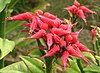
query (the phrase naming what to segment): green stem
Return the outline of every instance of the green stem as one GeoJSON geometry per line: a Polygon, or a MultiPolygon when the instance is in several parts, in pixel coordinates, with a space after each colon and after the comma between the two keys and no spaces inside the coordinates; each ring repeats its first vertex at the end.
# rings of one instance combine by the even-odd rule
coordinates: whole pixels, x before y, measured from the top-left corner
{"type": "Polygon", "coordinates": [[[53,57],[47,57],[45,58],[46,64],[46,73],[53,73],[52,63],[53,59],[53,57]]]}
{"type": "Polygon", "coordinates": [[[81,72],[81,73],[85,73],[83,70],[83,69],[80,59],[77,59],[77,64],[81,72]]]}
{"type": "MultiPolygon", "coordinates": [[[[6,10],[5,12],[6,9],[4,10],[0,13],[0,37],[4,39],[5,42],[5,26],[6,28],[5,24],[6,25],[4,21],[5,21],[6,14],[6,10]]],[[[4,67],[4,59],[1,59],[0,62],[0,69],[4,67]]],[[[1,50],[0,53],[1,55],[1,50]]]]}
{"type": "Polygon", "coordinates": [[[4,67],[4,59],[1,59],[0,62],[0,69],[4,67]]]}
{"type": "MultiPolygon", "coordinates": [[[[52,64],[52,62],[54,58],[52,57],[45,57],[44,60],[45,58],[46,66],[46,73],[53,73],[52,64]]],[[[42,45],[39,39],[37,39],[37,42],[39,47],[42,46],[42,45]]],[[[42,54],[43,56],[45,53],[45,51],[44,50],[40,50],[40,51],[42,54]]]]}

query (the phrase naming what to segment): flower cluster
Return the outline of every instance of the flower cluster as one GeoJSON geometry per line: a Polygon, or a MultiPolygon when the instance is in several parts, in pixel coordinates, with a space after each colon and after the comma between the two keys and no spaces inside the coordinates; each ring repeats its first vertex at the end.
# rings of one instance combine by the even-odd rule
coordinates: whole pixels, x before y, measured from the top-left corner
{"type": "Polygon", "coordinates": [[[84,6],[81,6],[79,2],[76,0],[74,0],[74,4],[71,6],[66,7],[65,9],[68,10],[68,11],[72,17],[72,13],[73,14],[81,18],[82,18],[82,19],[86,24],[86,13],[90,13],[95,14],[97,13],[93,11],[84,6]]]}
{"type": "Polygon", "coordinates": [[[47,53],[40,58],[43,58],[47,56],[51,56],[55,55],[55,57],[58,53],[60,55],[62,60],[62,63],[64,66],[65,69],[67,65],[69,65],[68,57],[69,59],[71,56],[71,55],[82,59],[88,64],[89,64],[89,60],[83,56],[81,51],[88,52],[92,52],[94,51],[90,50],[81,43],[79,42],[77,38],[78,38],[79,34],[80,33],[82,29],[78,30],[80,31],[72,32],[71,30],[73,26],[77,24],[77,22],[73,24],[67,24],[62,20],[52,14],[48,12],[43,13],[41,10],[37,10],[33,13],[35,14],[33,14],[30,12],[23,13],[18,15],[12,16],[14,17],[10,17],[6,20],[8,21],[11,20],[25,20],[29,21],[28,23],[24,24],[21,25],[29,28],[29,30],[24,30],[24,31],[29,33],[30,34],[29,37],[25,38],[26,39],[38,39],[43,38],[45,41],[47,45],[48,50],[47,48],[46,51],[47,49],[47,53]]]}

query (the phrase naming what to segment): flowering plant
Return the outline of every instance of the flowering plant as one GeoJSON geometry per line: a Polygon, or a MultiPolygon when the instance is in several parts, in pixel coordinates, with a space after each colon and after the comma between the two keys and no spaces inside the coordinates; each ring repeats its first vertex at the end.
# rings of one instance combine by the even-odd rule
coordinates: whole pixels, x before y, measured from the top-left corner
{"type": "MultiPolygon", "coordinates": [[[[81,43],[78,39],[78,37],[81,32],[83,28],[82,28],[78,31],[73,31],[75,25],[78,25],[78,22],[74,21],[73,23],[72,20],[66,20],[68,19],[63,20],[52,14],[48,12],[44,12],[41,10],[35,10],[34,13],[30,12],[27,12],[23,13],[10,17],[6,19],[6,23],[8,21],[18,20],[16,21],[25,21],[27,22],[21,25],[27,28],[26,30],[20,30],[23,32],[28,33],[29,36],[23,39],[26,40],[26,41],[30,39],[36,39],[39,47],[39,50],[41,54],[39,58],[42,60],[44,59],[46,63],[46,73],[51,73],[53,72],[52,69],[53,68],[52,65],[54,59],[62,58],[61,59],[62,63],[61,63],[64,68],[63,71],[66,71],[66,68],[70,68],[71,64],[71,62],[70,60],[74,61],[75,58],[77,61],[78,66],[80,70],[80,71],[84,73],[84,72],[81,65],[80,66],[80,59],[82,59],[82,60],[86,62],[86,64],[90,66],[91,68],[90,61],[90,60],[84,56],[82,52],[87,52],[92,55],[93,54],[95,55],[97,52],[91,50],[81,43]],[[41,40],[42,38],[42,42],[45,42],[42,45],[41,40]],[[81,58],[79,59],[76,58],[81,58]]],[[[65,10],[69,10],[68,11],[71,17],[74,15],[81,18],[86,24],[86,14],[89,13],[95,14],[97,13],[93,11],[84,6],[81,6],[79,2],[76,0],[74,0],[74,4],[71,6],[66,7],[65,10]]],[[[92,34],[92,38],[96,37],[96,29],[95,27],[92,31],[91,29],[92,34]]],[[[27,64],[25,65],[29,64],[27,62],[25,59],[32,61],[25,57],[21,57],[21,59],[27,64]]],[[[31,70],[32,73],[36,71],[31,70]]],[[[31,67],[28,65],[29,70],[31,67]]],[[[36,59],[34,59],[34,60],[40,62],[36,59]]],[[[33,63],[35,62],[30,62],[33,63]]],[[[94,40],[93,42],[95,42],[94,40]]],[[[38,70],[37,72],[39,72],[38,70]]]]}

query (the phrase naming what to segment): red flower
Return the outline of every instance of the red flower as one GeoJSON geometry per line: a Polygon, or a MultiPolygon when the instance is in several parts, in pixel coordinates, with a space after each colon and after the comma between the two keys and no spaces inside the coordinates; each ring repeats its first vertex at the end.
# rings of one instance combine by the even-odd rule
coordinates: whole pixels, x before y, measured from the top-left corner
{"type": "Polygon", "coordinates": [[[82,18],[82,19],[86,24],[86,18],[85,14],[88,13],[96,14],[97,13],[93,11],[84,6],[81,6],[79,2],[76,0],[74,0],[74,4],[71,6],[66,7],[65,9],[68,10],[68,11],[72,17],[72,13],[73,14],[81,18],[82,18]]]}
{"type": "MultiPolygon", "coordinates": [[[[40,45],[40,49],[43,50],[47,50],[47,53],[40,58],[43,58],[48,56],[59,55],[60,55],[62,62],[63,66],[64,64],[64,69],[65,71],[65,67],[70,64],[68,60],[68,59],[70,55],[83,59],[87,64],[89,64],[89,60],[83,56],[82,52],[80,51],[91,52],[95,52],[91,50],[90,50],[81,43],[77,39],[82,29],[78,30],[80,31],[74,32],[71,31],[73,26],[77,24],[77,22],[73,24],[63,24],[64,22],[65,21],[61,20],[52,14],[48,12],[43,13],[41,10],[36,10],[32,16],[32,13],[28,12],[21,14],[8,18],[8,20],[31,20],[30,23],[26,23],[21,25],[22,26],[28,27],[28,30],[22,30],[23,32],[30,33],[29,36],[30,37],[25,38],[26,40],[29,39],[38,39],[43,38],[43,40],[44,40],[46,44],[48,49],[42,45],[41,47],[40,45]]],[[[85,21],[85,17],[84,12],[86,12],[84,8],[85,7],[80,6],[80,4],[76,1],[78,0],[74,0],[74,5],[66,8],[68,10],[72,13],[75,14],[80,17],[85,21]]],[[[93,30],[92,31],[92,36],[95,37],[96,33],[95,29],[93,30]]],[[[92,13],[91,10],[90,13],[92,13]]],[[[88,10],[87,12],[89,12],[88,10]]]]}

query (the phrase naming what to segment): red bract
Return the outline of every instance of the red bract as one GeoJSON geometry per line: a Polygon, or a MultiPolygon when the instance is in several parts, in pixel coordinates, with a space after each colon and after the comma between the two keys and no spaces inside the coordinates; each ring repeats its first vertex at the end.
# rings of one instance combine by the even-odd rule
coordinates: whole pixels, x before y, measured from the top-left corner
{"type": "Polygon", "coordinates": [[[31,23],[26,23],[28,24],[23,24],[20,26],[30,27],[31,23]]]}
{"type": "Polygon", "coordinates": [[[47,24],[42,21],[37,17],[37,22],[38,28],[39,26],[41,30],[42,29],[47,30],[48,28],[48,24],[47,24]]]}
{"type": "Polygon", "coordinates": [[[57,19],[53,20],[44,16],[38,15],[42,21],[46,23],[50,26],[54,27],[58,27],[60,23],[61,22],[57,19]]]}
{"type": "Polygon", "coordinates": [[[95,14],[97,13],[93,11],[84,6],[81,6],[80,9],[84,11],[83,12],[95,14]]]}
{"type": "Polygon", "coordinates": [[[78,7],[80,6],[80,3],[76,0],[74,0],[74,5],[78,7]]]}
{"type": "Polygon", "coordinates": [[[49,33],[46,35],[48,48],[50,50],[51,45],[52,47],[53,41],[53,35],[50,33],[49,33]]]}
{"type": "Polygon", "coordinates": [[[69,54],[67,51],[64,51],[62,54],[61,61],[62,59],[62,63],[64,67],[64,70],[66,70],[66,66],[68,62],[69,54]]]}
{"type": "Polygon", "coordinates": [[[34,35],[30,36],[27,38],[26,39],[26,40],[32,38],[30,39],[34,38],[32,39],[38,39],[44,36],[45,34],[46,36],[46,31],[42,29],[40,30],[36,33],[34,35]]]}
{"type": "Polygon", "coordinates": [[[19,14],[8,18],[6,21],[13,20],[18,20],[22,21],[23,20],[32,19],[32,13],[30,12],[24,12],[26,13],[19,14]]]}
{"type": "Polygon", "coordinates": [[[83,19],[83,20],[86,24],[86,18],[84,14],[83,10],[79,9],[76,14],[78,14],[76,15],[83,19]]]}
{"type": "Polygon", "coordinates": [[[30,26],[30,32],[28,33],[31,33],[36,29],[37,25],[37,21],[35,16],[32,17],[32,22],[30,26]]]}
{"type": "Polygon", "coordinates": [[[67,28],[67,24],[63,25],[65,24],[62,24],[58,27],[63,29],[66,30],[67,28]]]}
{"type": "Polygon", "coordinates": [[[95,28],[91,30],[92,38],[96,37],[96,34],[97,30],[95,28]]]}
{"type": "Polygon", "coordinates": [[[70,31],[64,30],[61,28],[52,28],[51,31],[52,33],[60,36],[65,35],[71,32],[68,32],[70,31]]]}
{"type": "Polygon", "coordinates": [[[72,36],[69,34],[68,33],[65,37],[66,42],[69,43],[73,40],[72,36]]]}
{"type": "Polygon", "coordinates": [[[71,35],[71,36],[73,40],[72,42],[74,43],[77,42],[77,37],[78,39],[79,34],[82,30],[81,28],[80,30],[76,32],[72,32],[71,35]]]}
{"type": "Polygon", "coordinates": [[[63,47],[66,46],[66,42],[59,37],[58,35],[54,34],[53,38],[54,38],[55,43],[59,44],[62,48],[63,47]]]}
{"type": "Polygon", "coordinates": [[[42,15],[43,13],[43,11],[41,10],[35,10],[34,15],[34,16],[38,16],[38,14],[42,15]]]}
{"type": "Polygon", "coordinates": [[[84,57],[79,51],[78,48],[74,49],[73,47],[69,45],[69,46],[66,47],[68,52],[72,55],[78,57],[82,59],[88,64],[89,64],[89,60],[84,57]],[[77,50],[78,50],[78,51],[77,52],[77,50]]]}
{"type": "Polygon", "coordinates": [[[89,49],[85,46],[79,42],[76,43],[76,44],[79,48],[81,51],[87,52],[91,52],[95,53],[95,52],[89,49]]]}
{"type": "Polygon", "coordinates": [[[60,51],[60,47],[58,45],[54,45],[54,47],[43,56],[40,58],[43,58],[47,56],[52,56],[58,52],[60,51]]]}
{"type": "Polygon", "coordinates": [[[44,16],[49,18],[52,19],[56,19],[57,17],[52,14],[48,12],[46,12],[45,11],[44,16]]]}

